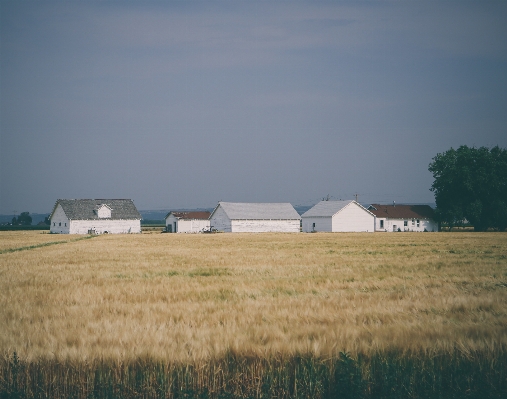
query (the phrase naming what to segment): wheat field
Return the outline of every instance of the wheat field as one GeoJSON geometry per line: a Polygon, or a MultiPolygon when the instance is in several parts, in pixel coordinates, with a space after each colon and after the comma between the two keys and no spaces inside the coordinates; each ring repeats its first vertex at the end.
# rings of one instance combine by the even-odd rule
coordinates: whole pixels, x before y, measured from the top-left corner
{"type": "Polygon", "coordinates": [[[255,358],[302,355],[323,359],[337,357],[339,353],[370,354],[394,350],[405,353],[450,353],[457,350],[465,354],[478,351],[496,356],[507,349],[507,235],[503,233],[239,234],[188,235],[178,234],[101,235],[93,238],[43,234],[39,232],[0,232],[0,351],[6,359],[14,352],[25,362],[41,360],[88,361],[95,359],[122,361],[143,358],[183,363],[221,359],[226,353],[255,358]]]}

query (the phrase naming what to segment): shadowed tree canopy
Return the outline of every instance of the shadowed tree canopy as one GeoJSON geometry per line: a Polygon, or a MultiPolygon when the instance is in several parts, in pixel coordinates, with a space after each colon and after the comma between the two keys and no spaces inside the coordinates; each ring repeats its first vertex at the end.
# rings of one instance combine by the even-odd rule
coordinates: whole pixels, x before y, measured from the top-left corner
{"type": "Polygon", "coordinates": [[[14,225],[15,224],[29,226],[32,222],[32,218],[29,214],[29,212],[22,212],[18,218],[16,220],[15,216],[12,221],[14,225]]]}
{"type": "Polygon", "coordinates": [[[465,219],[472,223],[475,231],[483,231],[489,228],[497,228],[503,231],[507,226],[507,150],[497,146],[490,149],[483,147],[478,148],[465,146],[460,146],[457,150],[451,149],[434,157],[429,166],[429,171],[433,173],[434,181],[430,190],[434,192],[437,207],[436,216],[440,222],[445,222],[452,226],[465,219]]]}

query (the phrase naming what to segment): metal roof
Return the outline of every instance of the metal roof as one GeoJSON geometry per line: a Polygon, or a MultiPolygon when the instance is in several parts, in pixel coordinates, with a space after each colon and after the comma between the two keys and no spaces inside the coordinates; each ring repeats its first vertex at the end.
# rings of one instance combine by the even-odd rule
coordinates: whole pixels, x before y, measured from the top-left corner
{"type": "Polygon", "coordinates": [[[166,215],[165,219],[166,219],[172,214],[175,218],[182,219],[186,219],[191,220],[189,219],[198,220],[206,220],[210,217],[210,212],[208,211],[171,211],[166,215]]]}
{"type": "Polygon", "coordinates": [[[58,199],[56,202],[51,214],[51,218],[58,205],[61,205],[66,216],[71,220],[96,220],[100,219],[97,214],[96,210],[98,210],[102,204],[108,206],[111,210],[111,220],[123,220],[142,219],[142,218],[132,200],[128,199],[58,199]]]}
{"type": "Polygon", "coordinates": [[[371,213],[368,210],[354,200],[347,200],[343,201],[321,201],[313,207],[304,213],[301,217],[331,217],[333,216],[347,206],[352,203],[354,203],[369,213],[371,213]]]}
{"type": "Polygon", "coordinates": [[[231,220],[300,220],[300,216],[290,203],[242,203],[220,202],[217,207],[220,206],[231,220]]]}

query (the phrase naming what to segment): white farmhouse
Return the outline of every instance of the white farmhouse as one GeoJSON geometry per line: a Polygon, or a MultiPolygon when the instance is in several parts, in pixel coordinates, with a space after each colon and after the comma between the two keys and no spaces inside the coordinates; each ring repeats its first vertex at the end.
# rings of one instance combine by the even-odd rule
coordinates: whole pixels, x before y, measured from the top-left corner
{"type": "Polygon", "coordinates": [[[345,201],[321,201],[302,215],[302,232],[374,232],[375,226],[375,216],[360,204],[353,200],[345,201]]]}
{"type": "Polygon", "coordinates": [[[210,212],[206,211],[193,211],[189,212],[170,212],[165,216],[166,226],[166,232],[173,233],[199,233],[210,229],[210,220],[209,222],[210,212]]]}
{"type": "Polygon", "coordinates": [[[434,221],[434,210],[428,205],[389,205],[372,204],[368,208],[372,213],[376,215],[376,231],[390,232],[405,231],[411,231],[420,232],[427,231],[431,232],[438,231],[438,223],[434,221]]]}
{"type": "Polygon", "coordinates": [[[229,232],[300,232],[300,216],[290,203],[242,203],[220,202],[211,214],[210,219],[210,227],[218,231],[229,232]]]}
{"type": "Polygon", "coordinates": [[[142,217],[136,208],[132,200],[128,199],[58,199],[50,216],[50,233],[73,234],[134,233],[141,233],[140,221],[142,217]]]}

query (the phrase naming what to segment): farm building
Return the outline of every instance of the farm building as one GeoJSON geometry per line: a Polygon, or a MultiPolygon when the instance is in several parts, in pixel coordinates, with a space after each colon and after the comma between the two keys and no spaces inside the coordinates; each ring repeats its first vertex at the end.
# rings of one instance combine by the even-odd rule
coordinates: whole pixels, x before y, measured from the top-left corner
{"type": "Polygon", "coordinates": [[[196,233],[201,232],[210,228],[210,222],[209,220],[210,212],[206,211],[193,211],[191,212],[170,212],[165,216],[166,227],[166,231],[170,233],[196,233]]]}
{"type": "Polygon", "coordinates": [[[50,216],[50,233],[70,234],[139,233],[141,232],[140,220],[142,218],[132,200],[128,199],[58,199],[50,216]]]}
{"type": "Polygon", "coordinates": [[[438,231],[438,223],[433,220],[434,213],[432,208],[428,205],[388,205],[372,204],[367,209],[376,216],[376,223],[375,230],[388,232],[407,231],[423,232],[424,231],[438,231]]]}
{"type": "Polygon", "coordinates": [[[321,201],[302,215],[302,228],[303,232],[375,232],[375,216],[360,204],[353,200],[345,201],[321,201]]]}
{"type": "Polygon", "coordinates": [[[290,203],[241,203],[219,202],[210,217],[210,227],[218,231],[229,232],[300,232],[300,216],[290,203]]]}

